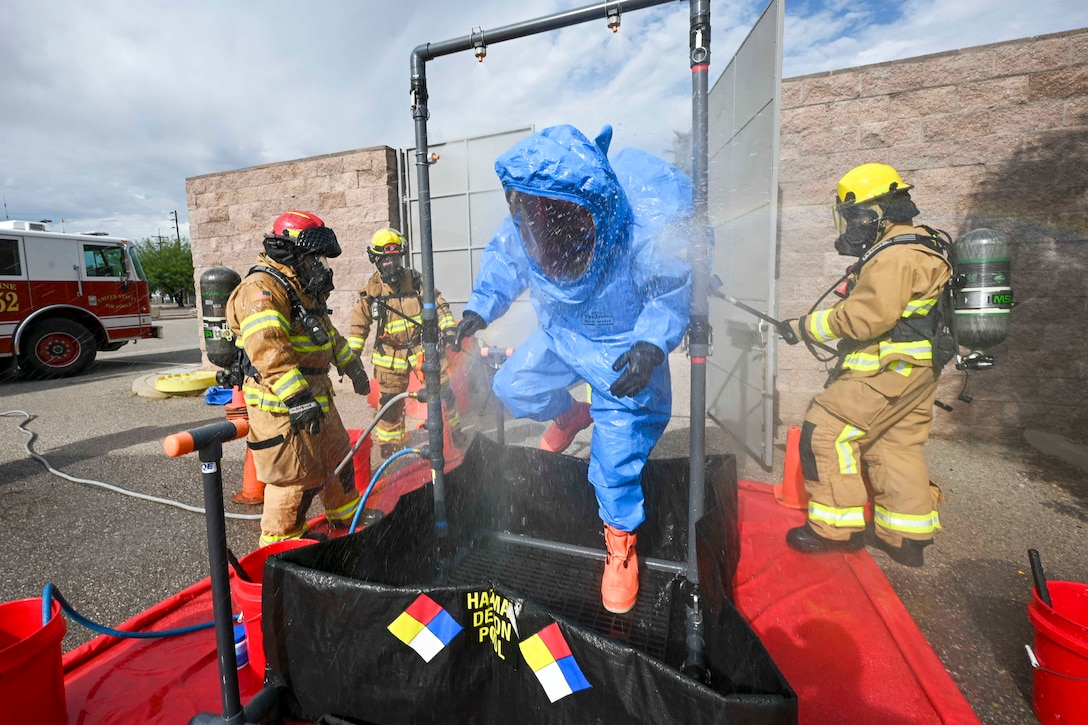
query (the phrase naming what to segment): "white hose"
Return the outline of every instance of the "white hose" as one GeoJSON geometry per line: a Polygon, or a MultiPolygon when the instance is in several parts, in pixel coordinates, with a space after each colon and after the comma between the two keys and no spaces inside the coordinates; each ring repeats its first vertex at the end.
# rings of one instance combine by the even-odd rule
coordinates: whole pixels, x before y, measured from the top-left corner
{"type": "MultiPolygon", "coordinates": [[[[27,455],[41,463],[52,474],[72,482],[89,485],[136,498],[177,508],[194,513],[203,514],[207,513],[204,508],[189,505],[169,499],[162,498],[128,490],[103,482],[71,476],[53,468],[45,458],[33,451],[31,445],[36,437],[35,433],[28,430],[25,426],[32,416],[26,412],[21,410],[12,410],[0,413],[0,417],[8,417],[21,414],[25,419],[16,426],[29,437],[24,446],[27,455]]],[[[224,513],[225,518],[236,520],[258,521],[263,517],[259,514],[244,514],[224,513]]]]}

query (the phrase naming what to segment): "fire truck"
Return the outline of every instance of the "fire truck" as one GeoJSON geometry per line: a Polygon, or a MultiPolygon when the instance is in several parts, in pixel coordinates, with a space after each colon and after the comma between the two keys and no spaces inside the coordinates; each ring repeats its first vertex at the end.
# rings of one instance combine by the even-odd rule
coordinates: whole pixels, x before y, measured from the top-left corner
{"type": "Polygon", "coordinates": [[[0,365],[14,358],[25,375],[37,378],[64,377],[79,374],[91,364],[99,350],[112,351],[129,342],[162,337],[162,328],[152,325],[149,288],[135,245],[124,239],[97,233],[60,233],[48,231],[44,222],[0,221],[0,365]]]}

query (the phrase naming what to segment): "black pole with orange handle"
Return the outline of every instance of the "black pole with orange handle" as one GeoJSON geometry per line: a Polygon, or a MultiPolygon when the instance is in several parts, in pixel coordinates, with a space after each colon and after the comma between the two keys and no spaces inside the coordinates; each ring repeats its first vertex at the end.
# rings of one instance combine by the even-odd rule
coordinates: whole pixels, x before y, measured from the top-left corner
{"type": "Polygon", "coordinates": [[[252,700],[249,707],[243,708],[240,695],[233,629],[233,621],[224,510],[221,464],[223,443],[245,436],[249,429],[248,419],[236,418],[168,436],[163,443],[164,450],[169,457],[178,457],[197,451],[201,465],[214,620],[222,701],[222,715],[201,712],[190,719],[190,725],[239,725],[260,720],[263,713],[275,704],[278,693],[265,689],[252,700]]]}

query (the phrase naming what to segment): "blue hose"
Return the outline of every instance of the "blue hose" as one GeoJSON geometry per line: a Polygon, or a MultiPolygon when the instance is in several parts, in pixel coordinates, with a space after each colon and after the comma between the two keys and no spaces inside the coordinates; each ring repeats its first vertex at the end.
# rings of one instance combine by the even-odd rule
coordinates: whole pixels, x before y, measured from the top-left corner
{"type": "Polygon", "coordinates": [[[419,453],[415,448],[405,448],[394,453],[382,463],[372,477],[365,491],[361,497],[357,508],[348,531],[349,534],[354,533],[361,514],[364,509],[365,504],[375,485],[388,465],[398,458],[408,454],[419,453]]]}
{"type": "Polygon", "coordinates": [[[69,615],[74,621],[95,632],[112,636],[124,638],[147,639],[173,636],[185,634],[210,628],[214,626],[214,621],[197,624],[177,629],[152,632],[136,632],[115,630],[93,622],[76,611],[64,598],[61,593],[51,582],[44,586],[42,597],[42,621],[44,627],[52,617],[52,603],[54,599],[60,603],[63,611],[69,615]]]}

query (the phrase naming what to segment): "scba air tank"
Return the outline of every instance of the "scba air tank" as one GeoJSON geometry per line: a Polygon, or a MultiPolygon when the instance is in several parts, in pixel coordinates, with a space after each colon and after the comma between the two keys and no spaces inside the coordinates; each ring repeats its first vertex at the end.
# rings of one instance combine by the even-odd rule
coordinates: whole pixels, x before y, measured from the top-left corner
{"type": "Polygon", "coordinates": [[[999,231],[983,228],[968,232],[955,242],[955,270],[957,286],[954,302],[955,326],[959,344],[979,354],[1005,340],[1008,335],[1010,312],[1014,304],[1011,283],[1011,245],[1007,236],[999,231]]]}
{"type": "Polygon", "coordinates": [[[236,350],[235,342],[226,320],[226,307],[230,294],[241,282],[241,276],[232,269],[222,266],[208,268],[200,277],[199,284],[202,303],[203,334],[207,356],[211,363],[222,368],[229,368],[235,358],[236,350]]]}

